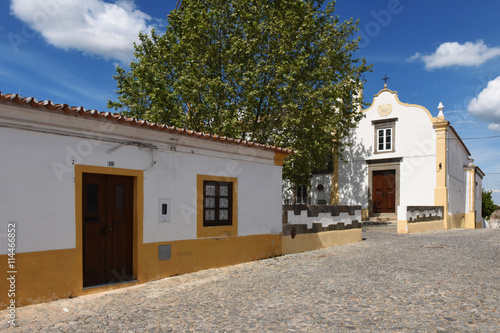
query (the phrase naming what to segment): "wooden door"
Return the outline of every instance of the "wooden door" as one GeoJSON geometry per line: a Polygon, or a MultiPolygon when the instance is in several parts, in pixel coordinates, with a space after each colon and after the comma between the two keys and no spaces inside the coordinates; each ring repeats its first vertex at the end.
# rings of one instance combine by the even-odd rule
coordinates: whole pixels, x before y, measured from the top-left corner
{"type": "Polygon", "coordinates": [[[133,177],[96,174],[89,174],[83,173],[83,201],[82,205],[83,217],[83,283],[84,287],[132,280],[133,208],[133,177]]]}
{"type": "Polygon", "coordinates": [[[395,170],[386,170],[382,171],[373,171],[372,179],[373,193],[373,213],[395,213],[395,195],[396,191],[395,180],[395,170]]]}

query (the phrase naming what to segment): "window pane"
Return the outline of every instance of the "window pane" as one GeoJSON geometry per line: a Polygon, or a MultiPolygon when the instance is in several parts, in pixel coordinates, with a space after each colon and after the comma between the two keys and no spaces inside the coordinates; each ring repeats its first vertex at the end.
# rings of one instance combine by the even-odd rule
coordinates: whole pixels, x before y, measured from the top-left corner
{"type": "Polygon", "coordinates": [[[228,220],[228,210],[226,209],[223,209],[219,210],[219,220],[228,220]]]}
{"type": "Polygon", "coordinates": [[[216,220],[215,219],[215,210],[208,209],[206,210],[205,211],[205,220],[210,221],[216,220]]]}
{"type": "Polygon", "coordinates": [[[391,150],[391,137],[392,137],[391,135],[392,133],[391,129],[386,129],[386,150],[391,150]]]}
{"type": "Polygon", "coordinates": [[[220,186],[219,189],[219,195],[222,196],[228,196],[229,191],[229,187],[227,186],[220,186]]]}
{"type": "Polygon", "coordinates": [[[215,192],[216,188],[215,185],[205,185],[205,195],[208,196],[215,196],[215,192]]]}
{"type": "Polygon", "coordinates": [[[98,201],[98,185],[96,184],[88,184],[87,187],[87,203],[86,201],[87,208],[86,206],[87,213],[97,213],[98,201]]]}
{"type": "Polygon", "coordinates": [[[229,206],[229,200],[226,198],[220,198],[219,201],[219,208],[228,208],[229,206]]]}
{"type": "Polygon", "coordinates": [[[205,200],[205,208],[215,208],[215,198],[213,197],[206,197],[205,200]]]}
{"type": "Polygon", "coordinates": [[[115,213],[123,213],[125,209],[125,186],[121,185],[117,185],[116,187],[115,185],[115,213]]]}
{"type": "Polygon", "coordinates": [[[383,143],[379,143],[378,150],[380,151],[384,149],[384,147],[383,143]]]}

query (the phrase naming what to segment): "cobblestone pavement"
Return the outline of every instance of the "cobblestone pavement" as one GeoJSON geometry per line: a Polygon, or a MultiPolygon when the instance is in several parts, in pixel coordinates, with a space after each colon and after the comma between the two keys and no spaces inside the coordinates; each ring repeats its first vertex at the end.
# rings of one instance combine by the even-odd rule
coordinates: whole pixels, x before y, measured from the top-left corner
{"type": "MultiPolygon", "coordinates": [[[[9,328],[6,332],[184,332],[346,332],[350,331],[371,332],[500,332],[500,229],[456,230],[405,235],[395,234],[395,226],[367,226],[363,232],[364,242],[304,253],[290,255],[227,267],[183,275],[111,292],[57,301],[18,309],[18,327],[9,328]]],[[[0,330],[8,328],[5,318],[0,330]]]]}

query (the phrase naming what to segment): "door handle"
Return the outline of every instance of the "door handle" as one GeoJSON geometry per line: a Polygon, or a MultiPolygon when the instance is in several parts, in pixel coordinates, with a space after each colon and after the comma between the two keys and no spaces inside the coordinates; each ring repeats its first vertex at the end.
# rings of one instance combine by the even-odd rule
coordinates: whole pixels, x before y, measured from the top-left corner
{"type": "Polygon", "coordinates": [[[108,230],[112,232],[113,231],[110,224],[108,226],[108,230]]]}

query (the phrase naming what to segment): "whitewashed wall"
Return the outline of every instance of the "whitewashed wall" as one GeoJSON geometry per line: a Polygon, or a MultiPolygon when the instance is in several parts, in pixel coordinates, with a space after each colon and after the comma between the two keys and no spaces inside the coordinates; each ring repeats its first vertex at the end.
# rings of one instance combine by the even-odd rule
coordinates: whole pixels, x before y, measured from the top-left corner
{"type": "MultiPolygon", "coordinates": [[[[238,181],[238,236],[281,233],[281,167],[274,165],[274,152],[182,136],[125,125],[111,125],[109,120],[77,117],[20,107],[2,107],[0,115],[0,123],[20,127],[28,125],[38,129],[62,134],[35,132],[25,129],[0,127],[0,184],[0,211],[2,215],[0,235],[7,229],[6,225],[10,220],[18,223],[17,252],[24,252],[75,248],[75,189],[73,160],[78,164],[98,166],[107,166],[109,161],[114,161],[117,168],[144,170],[144,243],[153,242],[196,239],[196,174],[236,177],[238,181]],[[160,198],[170,198],[172,210],[169,222],[158,222],[158,203],[160,198]],[[108,142],[70,136],[68,132],[79,135],[96,136],[117,142],[108,142]],[[132,141],[155,145],[156,149],[119,144],[132,141]]],[[[0,254],[6,253],[6,247],[2,245],[0,254]]]]}
{"type": "Polygon", "coordinates": [[[466,183],[466,173],[463,168],[469,164],[469,154],[465,149],[455,134],[451,130],[447,130],[447,172],[448,200],[449,204],[448,209],[448,214],[461,214],[465,212],[467,192],[466,183]]]}
{"type": "Polygon", "coordinates": [[[483,222],[482,213],[482,179],[480,175],[476,172],[475,175],[475,182],[477,182],[477,184],[475,187],[475,194],[474,196],[475,200],[475,204],[474,204],[476,216],[475,219],[476,222],[483,222]]]}
{"type": "Polygon", "coordinates": [[[331,182],[332,178],[331,174],[313,174],[311,178],[311,185],[310,189],[311,203],[313,205],[319,205],[320,200],[324,200],[324,204],[328,205],[330,204],[331,182]],[[323,185],[323,190],[319,191],[317,188],[319,184],[323,185]]]}

